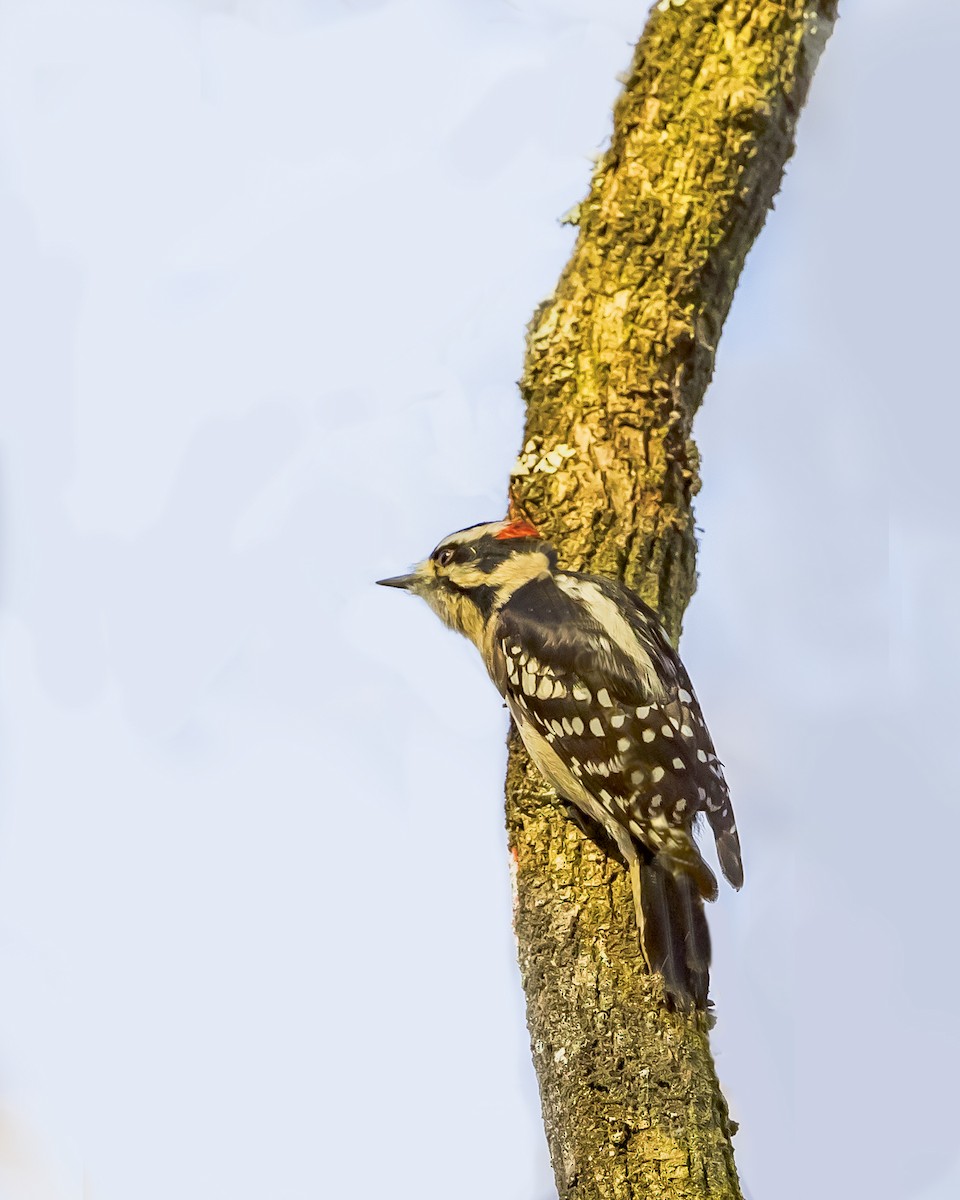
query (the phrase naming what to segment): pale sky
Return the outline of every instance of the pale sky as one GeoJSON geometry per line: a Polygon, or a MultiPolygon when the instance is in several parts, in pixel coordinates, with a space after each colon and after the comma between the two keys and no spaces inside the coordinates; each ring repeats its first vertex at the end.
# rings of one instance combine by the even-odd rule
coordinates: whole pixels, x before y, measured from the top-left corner
{"type": "MultiPolygon", "coordinates": [[[[646,5],[612,0],[11,0],[0,9],[0,606],[0,1200],[383,1200],[553,1200],[513,944],[502,795],[506,717],[475,653],[420,606],[371,582],[407,568],[449,530],[500,516],[523,421],[517,390],[525,324],[566,261],[574,232],[557,221],[584,193],[646,5]]],[[[957,719],[956,283],[956,62],[960,17],[950,0],[849,0],[814,84],[782,193],[744,273],[695,433],[702,452],[700,584],[680,643],[730,780],[744,845],[747,885],[712,908],[717,1070],[740,1129],[735,1144],[747,1200],[951,1200],[960,1193],[956,927],[957,788],[946,760],[957,719]]]]}

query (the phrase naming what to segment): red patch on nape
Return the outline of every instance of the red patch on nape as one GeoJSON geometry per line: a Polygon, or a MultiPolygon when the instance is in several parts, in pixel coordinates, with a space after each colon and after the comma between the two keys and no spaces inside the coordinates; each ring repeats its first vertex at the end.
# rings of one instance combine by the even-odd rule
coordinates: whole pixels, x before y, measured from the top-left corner
{"type": "Polygon", "coordinates": [[[540,532],[526,519],[517,519],[512,521],[493,537],[497,540],[503,540],[515,538],[541,538],[540,532]]]}

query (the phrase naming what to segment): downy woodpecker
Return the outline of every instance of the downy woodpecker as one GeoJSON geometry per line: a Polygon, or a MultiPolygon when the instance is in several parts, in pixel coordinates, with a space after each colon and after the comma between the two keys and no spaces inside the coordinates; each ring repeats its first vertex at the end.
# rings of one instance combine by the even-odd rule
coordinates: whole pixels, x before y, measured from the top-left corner
{"type": "Polygon", "coordinates": [[[695,819],[703,815],[714,834],[721,871],[736,889],[743,879],[739,841],[726,782],[686,671],[653,611],[623,585],[608,578],[558,569],[556,550],[525,520],[478,525],[450,535],[409,575],[378,581],[420,595],[446,624],[466,636],[478,647],[490,676],[504,698],[530,757],[556,793],[603,829],[629,868],[641,946],[649,970],[662,974],[667,993],[681,1008],[707,1006],[710,942],[702,901],[717,898],[716,878],[699,853],[693,834],[695,819]]]}

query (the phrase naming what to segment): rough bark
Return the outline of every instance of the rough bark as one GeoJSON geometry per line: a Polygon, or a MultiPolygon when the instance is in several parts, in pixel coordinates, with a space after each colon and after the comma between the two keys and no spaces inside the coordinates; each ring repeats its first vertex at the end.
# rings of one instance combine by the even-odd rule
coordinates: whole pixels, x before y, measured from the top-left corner
{"type": "MultiPolygon", "coordinates": [[[[716,345],[745,256],[765,219],[793,146],[795,124],[815,65],[835,18],[836,0],[661,0],[651,15],[615,110],[612,144],[596,167],[589,195],[569,217],[580,228],[576,246],[553,294],[531,321],[522,390],[528,406],[524,446],[512,473],[511,509],[532,519],[558,545],[564,565],[623,577],[657,610],[674,638],[696,581],[692,500],[700,482],[691,425],[712,372],[716,345]]],[[[512,734],[507,785],[507,820],[516,873],[516,929],[532,1044],[551,1154],[561,1200],[740,1198],[728,1116],[710,1055],[707,1017],[667,1011],[658,982],[643,970],[626,874],[568,820],[512,734]]]]}

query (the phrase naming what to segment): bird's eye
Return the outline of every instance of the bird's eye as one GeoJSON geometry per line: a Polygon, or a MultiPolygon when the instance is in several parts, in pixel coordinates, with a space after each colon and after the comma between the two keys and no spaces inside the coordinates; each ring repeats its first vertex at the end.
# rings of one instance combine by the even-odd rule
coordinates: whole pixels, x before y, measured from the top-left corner
{"type": "Polygon", "coordinates": [[[438,552],[436,559],[437,563],[442,567],[448,566],[453,560],[455,556],[455,550],[451,546],[438,552]]]}

